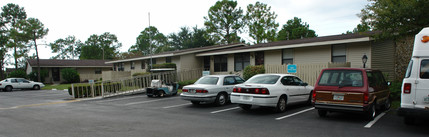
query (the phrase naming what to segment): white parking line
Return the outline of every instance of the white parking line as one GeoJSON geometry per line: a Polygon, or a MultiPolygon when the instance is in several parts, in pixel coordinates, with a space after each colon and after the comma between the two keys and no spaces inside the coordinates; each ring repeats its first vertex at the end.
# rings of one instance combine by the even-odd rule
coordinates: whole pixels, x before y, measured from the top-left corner
{"type": "Polygon", "coordinates": [[[193,103],[185,103],[187,104],[183,104],[170,106],[162,107],[165,109],[177,107],[188,105],[191,105],[193,103]]]}
{"type": "Polygon", "coordinates": [[[387,111],[385,112],[384,112],[378,115],[375,119],[371,121],[366,125],[365,124],[364,128],[371,128],[372,126],[373,125],[383,116],[385,115],[387,111]]]}
{"type": "Polygon", "coordinates": [[[146,101],[136,102],[124,104],[124,106],[132,105],[141,104],[153,102],[161,101],[174,99],[175,98],[171,98],[167,99],[159,99],[146,101]]]}
{"type": "Polygon", "coordinates": [[[240,108],[238,107],[234,107],[232,108],[224,109],[222,110],[210,112],[213,114],[222,112],[232,110],[240,108]]]}
{"type": "Polygon", "coordinates": [[[291,114],[281,117],[275,119],[277,120],[280,120],[286,118],[294,116],[308,111],[315,109],[314,107],[307,109],[291,114]]]}

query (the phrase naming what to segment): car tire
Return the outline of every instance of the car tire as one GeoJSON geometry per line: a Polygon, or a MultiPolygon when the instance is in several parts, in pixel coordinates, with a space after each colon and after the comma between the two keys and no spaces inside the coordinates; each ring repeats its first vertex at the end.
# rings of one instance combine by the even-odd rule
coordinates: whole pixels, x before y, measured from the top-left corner
{"type": "Polygon", "coordinates": [[[282,95],[279,99],[279,100],[275,109],[275,112],[280,112],[278,113],[282,112],[285,112],[286,110],[287,99],[283,96],[282,95]]]}
{"type": "Polygon", "coordinates": [[[198,101],[192,101],[190,102],[194,105],[198,105],[202,102],[198,101]]]}
{"type": "Polygon", "coordinates": [[[310,105],[312,104],[312,97],[313,91],[311,91],[309,97],[307,101],[307,104],[310,105]]]}
{"type": "Polygon", "coordinates": [[[159,92],[158,90],[158,97],[164,97],[165,95],[164,91],[160,90],[159,92]]]}
{"type": "Polygon", "coordinates": [[[225,93],[219,93],[216,98],[215,103],[217,106],[222,106],[226,104],[227,102],[227,95],[226,97],[225,93]]]}
{"type": "Polygon", "coordinates": [[[366,113],[367,119],[371,121],[374,120],[374,119],[376,115],[376,108],[375,110],[376,105],[374,104],[370,105],[370,106],[367,112],[366,113]]]}
{"type": "Polygon", "coordinates": [[[326,117],[328,112],[327,110],[322,110],[318,109],[318,113],[319,117],[326,117]]]}
{"type": "Polygon", "coordinates": [[[415,118],[410,116],[405,116],[404,119],[404,123],[407,125],[413,125],[415,121],[415,118]]]}
{"type": "Polygon", "coordinates": [[[34,85],[33,88],[33,90],[40,90],[40,86],[38,85],[34,85]]]}
{"type": "Polygon", "coordinates": [[[247,111],[251,110],[252,105],[244,104],[239,104],[239,107],[242,109],[247,111]]]}
{"type": "Polygon", "coordinates": [[[147,97],[153,97],[153,95],[147,95],[147,97]]]}
{"type": "Polygon", "coordinates": [[[383,107],[383,110],[389,110],[391,106],[391,101],[389,97],[388,97],[383,107]]]}
{"type": "Polygon", "coordinates": [[[11,92],[13,88],[12,86],[6,86],[4,90],[8,92],[11,92]]]}

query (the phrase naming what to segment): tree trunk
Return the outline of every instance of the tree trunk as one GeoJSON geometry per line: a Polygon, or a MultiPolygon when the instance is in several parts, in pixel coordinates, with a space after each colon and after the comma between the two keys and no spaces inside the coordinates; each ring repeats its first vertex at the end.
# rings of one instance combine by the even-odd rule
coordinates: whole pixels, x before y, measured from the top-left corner
{"type": "MultiPolygon", "coordinates": [[[[36,37],[33,38],[33,39],[35,46],[36,53],[37,63],[38,72],[37,73],[38,82],[41,82],[40,69],[39,58],[38,54],[38,50],[36,41],[36,37]]],[[[34,32],[34,37],[36,35],[34,32]]]]}
{"type": "Polygon", "coordinates": [[[14,56],[15,66],[15,70],[19,69],[18,68],[17,54],[17,47],[16,46],[18,45],[15,45],[14,50],[14,56]]]}

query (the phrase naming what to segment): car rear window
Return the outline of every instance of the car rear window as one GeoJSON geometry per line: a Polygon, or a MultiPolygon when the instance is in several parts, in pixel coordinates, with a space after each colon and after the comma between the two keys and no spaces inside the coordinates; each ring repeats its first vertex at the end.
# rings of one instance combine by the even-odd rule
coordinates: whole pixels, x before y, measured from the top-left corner
{"type": "Polygon", "coordinates": [[[275,84],[278,80],[281,77],[277,75],[258,75],[260,76],[255,76],[246,81],[245,83],[263,84],[275,84]]]}
{"type": "Polygon", "coordinates": [[[197,82],[196,80],[195,84],[203,84],[216,85],[219,79],[218,77],[204,77],[200,78],[197,82]]]}
{"type": "Polygon", "coordinates": [[[363,80],[362,71],[354,70],[326,70],[324,71],[323,71],[322,75],[318,83],[318,85],[323,86],[332,86],[351,87],[362,87],[363,85],[363,80]]]}

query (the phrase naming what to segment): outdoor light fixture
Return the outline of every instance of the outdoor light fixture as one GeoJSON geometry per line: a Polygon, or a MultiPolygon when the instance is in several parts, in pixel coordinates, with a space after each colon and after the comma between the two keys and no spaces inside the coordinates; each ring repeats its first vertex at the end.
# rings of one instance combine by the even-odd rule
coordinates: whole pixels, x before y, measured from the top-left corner
{"type": "Polygon", "coordinates": [[[366,63],[368,59],[368,57],[364,54],[362,58],[363,68],[367,67],[366,66],[366,63]]]}

